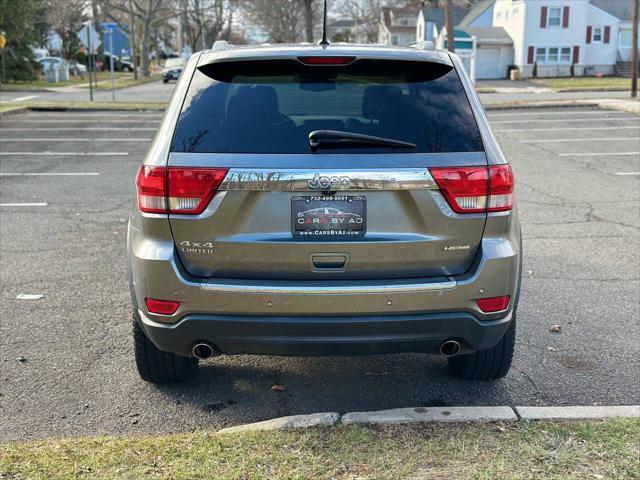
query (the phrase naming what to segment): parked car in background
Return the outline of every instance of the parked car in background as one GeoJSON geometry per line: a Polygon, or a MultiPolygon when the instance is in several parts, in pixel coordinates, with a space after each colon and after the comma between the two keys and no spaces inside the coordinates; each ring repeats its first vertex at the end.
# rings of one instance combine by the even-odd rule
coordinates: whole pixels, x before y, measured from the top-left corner
{"type": "Polygon", "coordinates": [[[168,58],[165,63],[162,72],[163,83],[167,83],[171,80],[177,80],[182,72],[184,68],[186,63],[184,59],[180,58],[168,58]]]}
{"type": "Polygon", "coordinates": [[[48,81],[53,82],[68,81],[71,70],[68,61],[59,57],[43,57],[37,61],[41,68],[43,73],[48,81]]]}
{"type": "Polygon", "coordinates": [[[79,76],[83,78],[84,76],[87,72],[87,67],[83,64],[75,60],[70,60],[68,61],[69,67],[69,73],[75,76],[79,76]]]}
{"type": "MultiPolygon", "coordinates": [[[[125,60],[121,58],[116,55],[113,56],[114,66],[114,71],[133,72],[134,70],[134,66],[132,62],[125,60]]],[[[109,71],[111,68],[111,56],[107,52],[104,56],[104,62],[101,68],[105,71],[109,71]]]]}
{"type": "Polygon", "coordinates": [[[35,60],[38,61],[43,58],[45,57],[49,57],[50,55],[49,51],[47,49],[43,48],[32,48],[32,53],[35,60]]]}
{"type": "Polygon", "coordinates": [[[130,61],[121,58],[119,59],[120,67],[121,65],[120,71],[127,72],[133,72],[134,70],[134,64],[130,61]]]}
{"type": "Polygon", "coordinates": [[[59,57],[44,56],[36,60],[41,67],[43,73],[45,73],[52,68],[55,69],[60,69],[63,63],[63,59],[59,57]]]}
{"type": "Polygon", "coordinates": [[[131,57],[129,56],[120,56],[120,61],[123,65],[123,71],[132,72],[134,69],[134,64],[131,57]]]}

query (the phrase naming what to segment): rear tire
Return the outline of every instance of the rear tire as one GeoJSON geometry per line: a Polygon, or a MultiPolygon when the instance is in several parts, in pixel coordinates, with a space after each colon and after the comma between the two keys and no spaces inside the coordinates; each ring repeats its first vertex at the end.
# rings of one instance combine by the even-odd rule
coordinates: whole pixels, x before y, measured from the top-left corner
{"type": "Polygon", "coordinates": [[[477,351],[471,354],[460,355],[448,358],[448,363],[452,374],[456,377],[467,380],[477,380],[488,381],[500,379],[507,374],[511,366],[515,346],[516,326],[516,317],[514,312],[512,320],[508,328],[503,337],[497,345],[492,348],[477,351]]]}
{"type": "Polygon", "coordinates": [[[134,313],[133,324],[133,330],[134,344],[136,367],[141,378],[145,381],[158,384],[167,383],[183,382],[192,378],[197,371],[198,365],[198,359],[194,357],[186,357],[163,351],[157,348],[146,336],[138,322],[136,313],[134,313]]]}

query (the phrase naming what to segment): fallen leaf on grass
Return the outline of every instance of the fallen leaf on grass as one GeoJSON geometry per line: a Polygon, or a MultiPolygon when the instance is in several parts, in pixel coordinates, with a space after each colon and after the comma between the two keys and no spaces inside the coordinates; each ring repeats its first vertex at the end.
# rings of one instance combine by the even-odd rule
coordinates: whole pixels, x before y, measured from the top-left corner
{"type": "Polygon", "coordinates": [[[280,384],[273,384],[271,388],[272,391],[282,392],[286,390],[286,387],[280,384]]]}

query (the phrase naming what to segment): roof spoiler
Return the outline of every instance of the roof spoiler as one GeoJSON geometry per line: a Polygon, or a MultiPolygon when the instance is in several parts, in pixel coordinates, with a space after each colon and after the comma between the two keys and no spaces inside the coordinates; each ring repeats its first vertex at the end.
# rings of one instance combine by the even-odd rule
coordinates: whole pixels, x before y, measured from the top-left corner
{"type": "Polygon", "coordinates": [[[423,41],[425,40],[421,41],[414,42],[408,45],[410,47],[422,50],[434,50],[435,46],[434,42],[430,41],[423,41]]]}
{"type": "Polygon", "coordinates": [[[218,40],[216,41],[215,41],[212,47],[212,51],[217,51],[230,49],[230,48],[234,45],[225,40],[218,40]]]}

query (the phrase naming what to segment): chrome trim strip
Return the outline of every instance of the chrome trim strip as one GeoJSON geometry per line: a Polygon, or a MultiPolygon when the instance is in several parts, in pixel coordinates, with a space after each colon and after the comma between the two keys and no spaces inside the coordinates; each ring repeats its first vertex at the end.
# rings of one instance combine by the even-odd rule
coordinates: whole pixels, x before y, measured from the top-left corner
{"type": "Polygon", "coordinates": [[[313,170],[291,169],[267,169],[231,168],[220,186],[219,190],[283,191],[308,191],[377,190],[407,190],[438,189],[437,185],[431,176],[427,168],[387,169],[367,170],[317,169],[313,170]]]}
{"type": "Polygon", "coordinates": [[[355,286],[346,284],[333,286],[318,284],[306,286],[298,286],[286,285],[267,285],[240,283],[236,284],[222,283],[200,283],[201,289],[208,292],[225,293],[244,293],[290,295],[347,295],[370,294],[392,294],[454,289],[458,283],[451,279],[447,281],[427,283],[423,282],[400,284],[379,284],[359,285],[355,286]]]}

